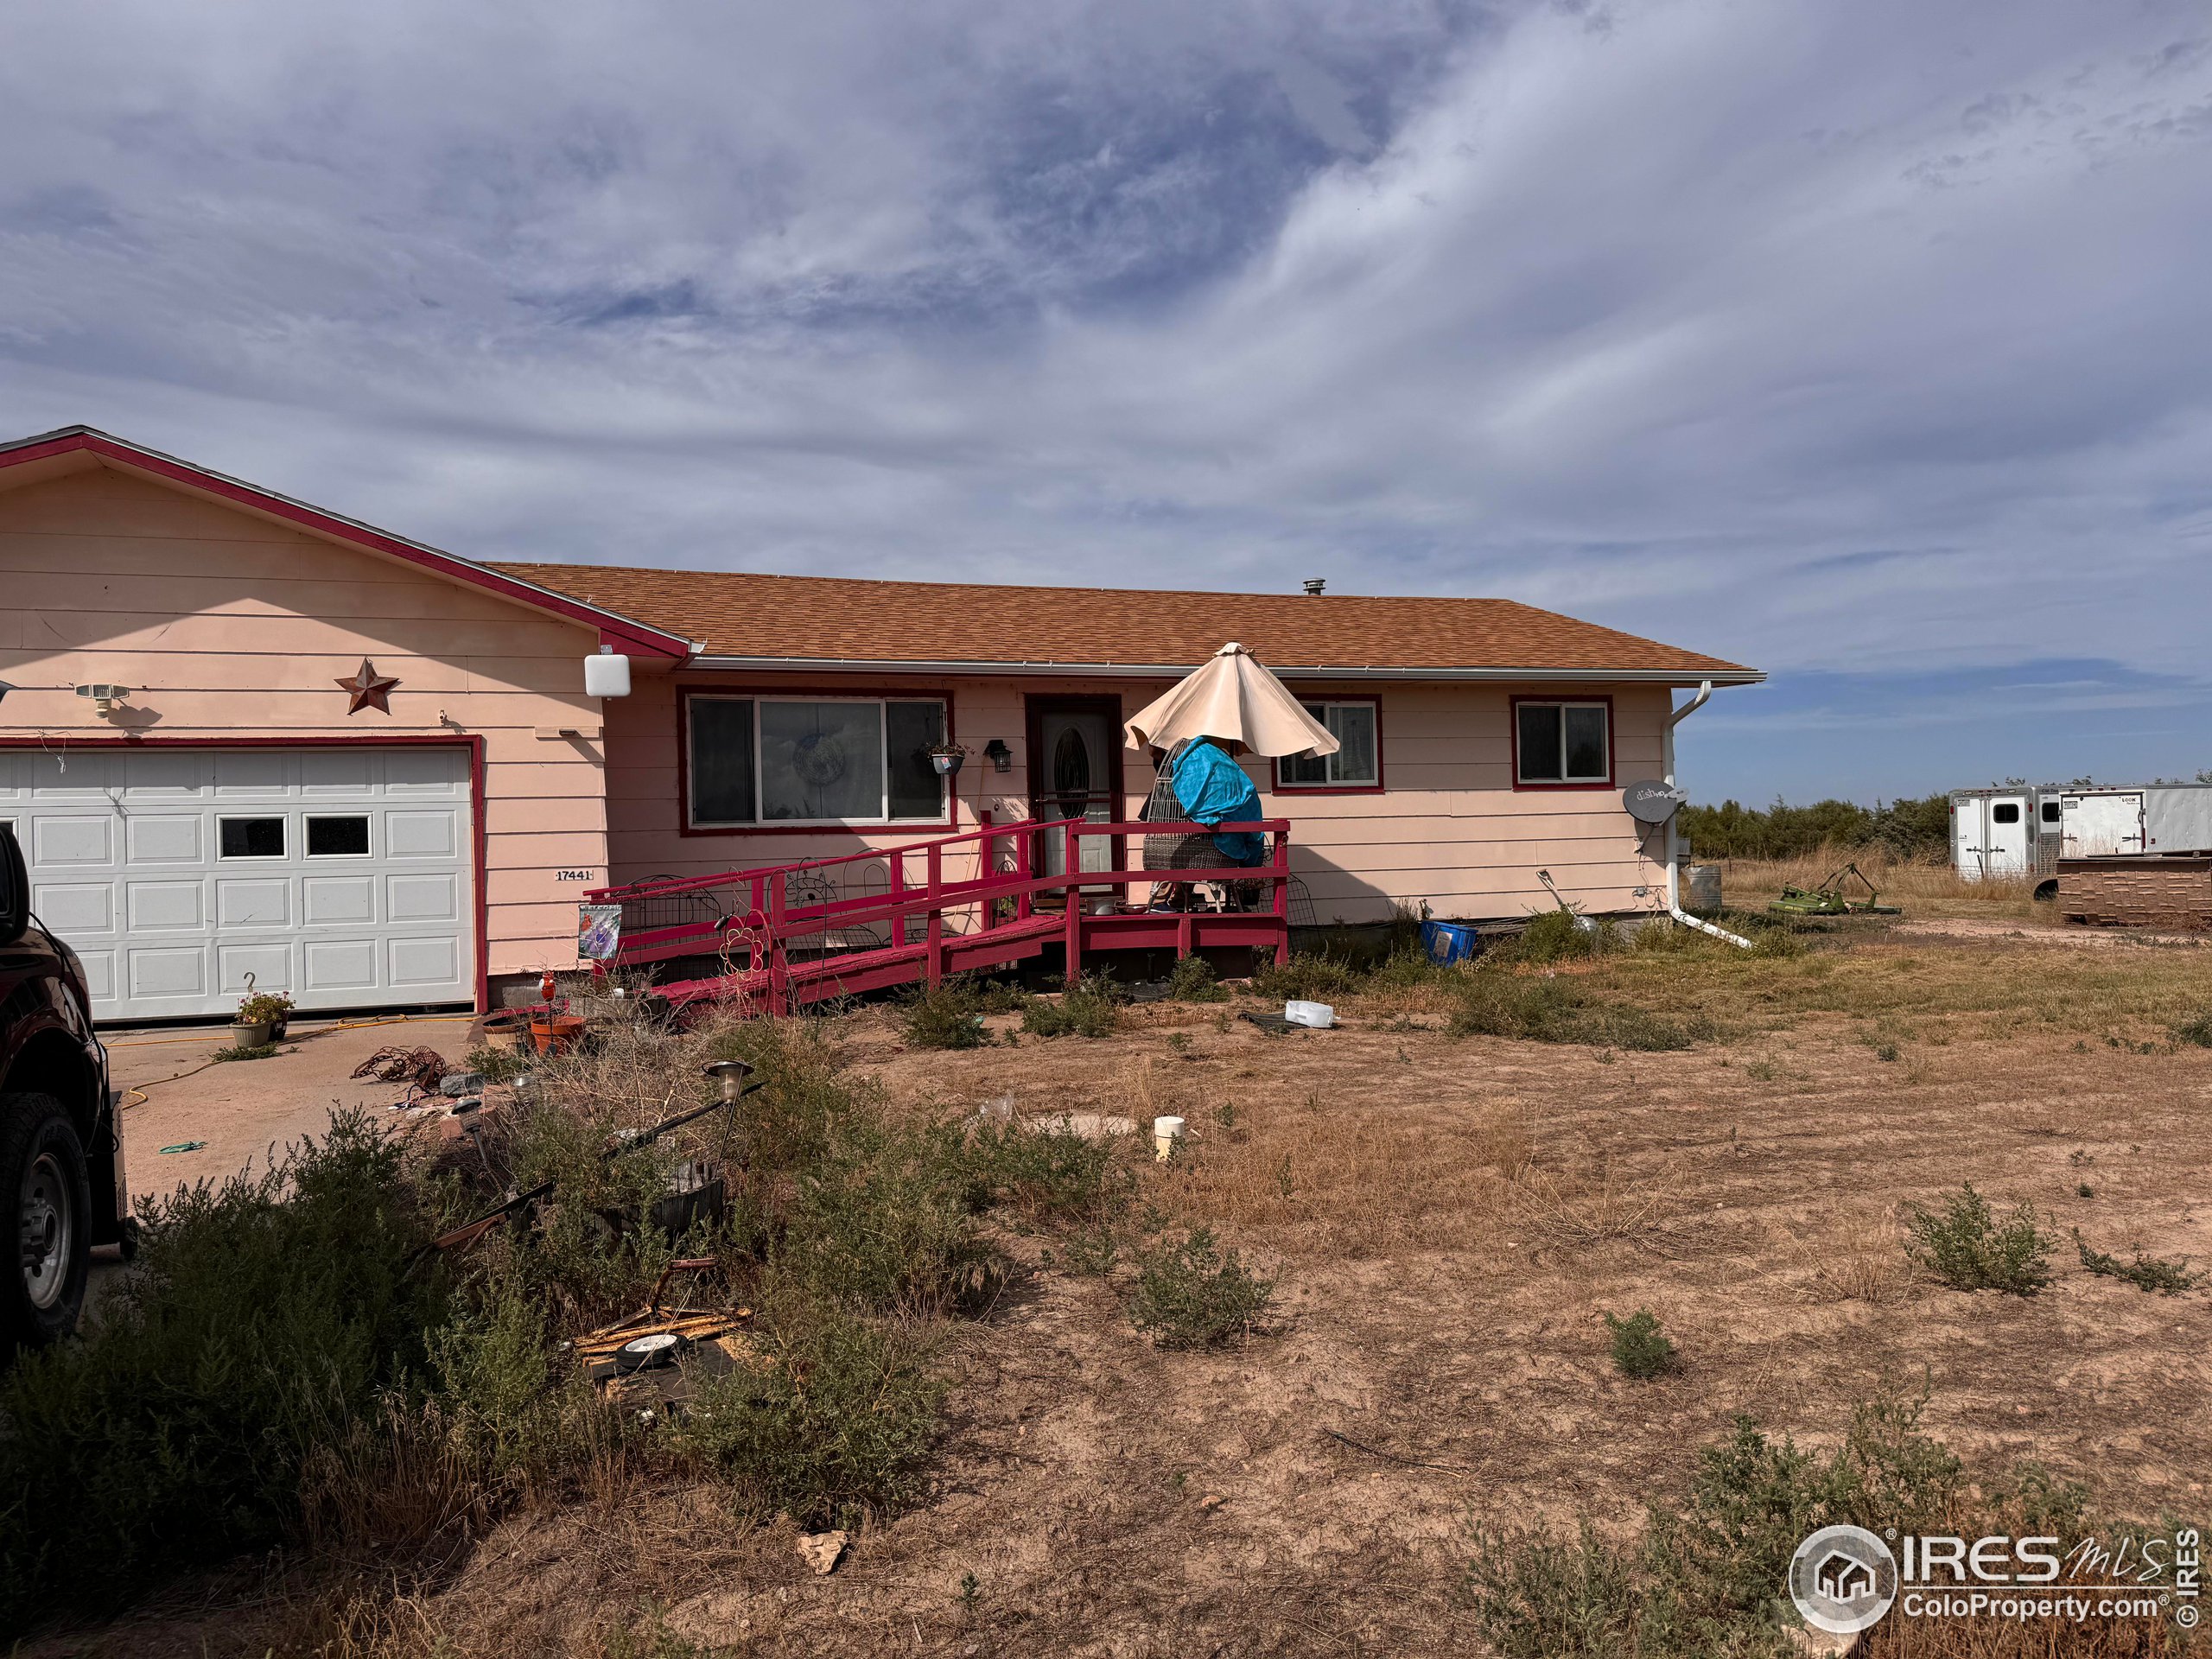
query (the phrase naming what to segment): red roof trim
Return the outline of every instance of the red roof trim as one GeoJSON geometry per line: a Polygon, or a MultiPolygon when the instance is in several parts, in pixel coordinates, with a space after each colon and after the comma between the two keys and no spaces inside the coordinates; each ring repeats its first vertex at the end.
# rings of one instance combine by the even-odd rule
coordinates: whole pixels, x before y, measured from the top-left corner
{"type": "Polygon", "coordinates": [[[394,557],[442,575],[480,588],[512,601],[598,629],[605,640],[639,654],[682,660],[694,654],[690,640],[505,575],[473,562],[414,543],[219,474],[130,444],[90,429],[72,429],[0,449],[0,469],[70,453],[89,453],[102,461],[215,496],[298,525],[311,531],[394,557]]]}

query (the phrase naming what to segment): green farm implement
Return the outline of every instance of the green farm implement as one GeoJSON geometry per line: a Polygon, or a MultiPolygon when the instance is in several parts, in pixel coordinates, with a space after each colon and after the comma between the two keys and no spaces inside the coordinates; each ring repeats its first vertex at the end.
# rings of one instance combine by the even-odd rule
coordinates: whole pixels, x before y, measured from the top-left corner
{"type": "Polygon", "coordinates": [[[1879,903],[1879,894],[1871,881],[1853,861],[1833,873],[1816,887],[1808,888],[1786,884],[1778,898],[1768,906],[1770,912],[1799,917],[1837,917],[1853,915],[1902,915],[1901,908],[1879,903]],[[1847,882],[1853,878],[1866,890],[1864,899],[1853,898],[1846,890],[1847,882]]]}

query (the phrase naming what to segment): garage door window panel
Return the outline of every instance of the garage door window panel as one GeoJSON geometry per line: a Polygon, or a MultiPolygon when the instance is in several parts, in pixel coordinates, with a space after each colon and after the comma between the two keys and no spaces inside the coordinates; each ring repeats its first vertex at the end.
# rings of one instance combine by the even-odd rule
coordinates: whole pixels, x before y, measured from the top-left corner
{"type": "Polygon", "coordinates": [[[370,820],[366,814],[311,815],[306,819],[307,852],[309,858],[367,858],[370,854],[370,820]]]}
{"type": "Polygon", "coordinates": [[[286,856],[286,823],[283,817],[226,817],[219,820],[219,854],[223,860],[281,860],[286,856]]]}

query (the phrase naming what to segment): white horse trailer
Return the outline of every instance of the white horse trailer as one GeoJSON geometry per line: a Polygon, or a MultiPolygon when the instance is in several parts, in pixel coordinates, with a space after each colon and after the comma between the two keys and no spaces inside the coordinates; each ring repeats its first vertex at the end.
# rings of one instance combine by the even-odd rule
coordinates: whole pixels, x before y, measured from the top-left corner
{"type": "Polygon", "coordinates": [[[2063,791],[2060,796],[2063,857],[2116,857],[2212,852],[2212,785],[2160,785],[2135,787],[2108,787],[2063,791]]]}
{"type": "Polygon", "coordinates": [[[2021,786],[1955,791],[1950,798],[1952,850],[1955,868],[1963,880],[2052,875],[2059,858],[2107,858],[2212,852],[2212,784],[2069,788],[2021,786]]]}
{"type": "Polygon", "coordinates": [[[2055,794],[2024,786],[1953,791],[1950,800],[1951,845],[1955,868],[1963,880],[1999,879],[2046,874],[2054,868],[2059,849],[2060,800],[2055,794]]]}

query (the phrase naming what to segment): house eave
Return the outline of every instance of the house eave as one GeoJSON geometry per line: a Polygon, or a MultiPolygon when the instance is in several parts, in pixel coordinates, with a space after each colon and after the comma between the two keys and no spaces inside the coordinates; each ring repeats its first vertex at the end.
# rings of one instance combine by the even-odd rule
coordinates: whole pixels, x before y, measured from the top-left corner
{"type": "MultiPolygon", "coordinates": [[[[702,653],[683,664],[683,669],[720,672],[893,674],[1179,679],[1200,665],[1195,663],[1110,664],[1059,661],[928,660],[736,656],[702,653]]],[[[1325,665],[1279,666],[1269,664],[1270,671],[1284,680],[1432,682],[1450,681],[1687,686],[1709,680],[1717,686],[1756,684],[1767,678],[1763,671],[1745,669],[1605,669],[1528,666],[1513,667],[1325,665]]]]}

